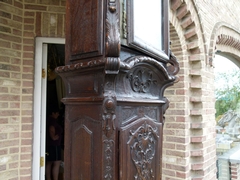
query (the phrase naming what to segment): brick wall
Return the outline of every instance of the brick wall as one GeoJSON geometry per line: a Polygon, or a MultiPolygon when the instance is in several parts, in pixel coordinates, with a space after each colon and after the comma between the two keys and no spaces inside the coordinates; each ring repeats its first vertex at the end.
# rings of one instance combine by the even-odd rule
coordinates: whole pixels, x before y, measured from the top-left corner
{"type": "Polygon", "coordinates": [[[33,99],[34,59],[35,37],[39,36],[50,37],[64,37],[65,0],[26,0],[22,1],[16,0],[4,0],[0,2],[0,108],[0,179],[9,180],[19,179],[24,180],[31,180],[32,162],[33,120],[33,99]]]}
{"type": "Polygon", "coordinates": [[[232,163],[230,164],[231,174],[231,180],[236,180],[240,179],[240,164],[236,163],[232,163]]]}
{"type": "Polygon", "coordinates": [[[20,102],[24,99],[23,92],[22,68],[23,60],[22,62],[23,52],[22,38],[23,30],[23,6],[21,2],[15,1],[3,1],[0,5],[1,9],[0,14],[0,86],[0,149],[0,179],[13,179],[19,176],[20,172],[23,175],[30,174],[31,156],[31,139],[28,139],[32,134],[26,134],[26,128],[32,129],[28,127],[21,123],[27,121],[27,117],[20,117],[26,113],[20,108],[24,105],[20,102]]]}
{"type": "MultiPolygon", "coordinates": [[[[235,7],[239,7],[239,1],[219,1],[199,0],[195,1],[187,0],[170,0],[170,21],[171,25],[170,38],[175,44],[177,38],[181,42],[174,45],[178,46],[172,49],[176,55],[180,62],[180,68],[182,68],[179,74],[180,78],[180,82],[167,90],[165,94],[170,100],[171,104],[166,114],[166,122],[164,127],[163,172],[163,179],[190,179],[194,180],[205,179],[216,179],[216,163],[215,127],[214,88],[214,69],[211,61],[216,50],[215,44],[219,38],[225,37],[236,40],[233,43],[222,39],[225,43],[221,46],[221,50],[239,56],[240,49],[230,46],[238,42],[240,32],[235,29],[239,29],[239,17],[234,9],[235,7]],[[184,176],[180,177],[179,172],[184,172],[184,176]],[[180,144],[182,149],[176,149],[180,144]],[[179,158],[183,161],[178,162],[179,158]],[[175,29],[176,33],[171,29],[175,29]],[[182,92],[181,96],[178,92],[182,92]]],[[[220,47],[219,43],[217,47],[220,47]]]]}

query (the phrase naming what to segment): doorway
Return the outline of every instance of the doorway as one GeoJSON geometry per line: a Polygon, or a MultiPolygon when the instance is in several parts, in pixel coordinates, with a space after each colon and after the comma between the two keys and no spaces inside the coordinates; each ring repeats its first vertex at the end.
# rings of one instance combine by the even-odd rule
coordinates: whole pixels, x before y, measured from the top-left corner
{"type": "Polygon", "coordinates": [[[65,59],[65,39],[61,38],[36,38],[35,53],[35,63],[34,86],[34,116],[33,139],[33,156],[32,175],[32,179],[45,180],[45,165],[46,161],[45,157],[46,139],[46,117],[50,106],[54,105],[58,106],[61,114],[59,123],[63,126],[64,112],[64,107],[62,103],[61,104],[61,99],[64,95],[64,88],[63,83],[61,79],[54,71],[55,67],[64,65],[65,59]]]}

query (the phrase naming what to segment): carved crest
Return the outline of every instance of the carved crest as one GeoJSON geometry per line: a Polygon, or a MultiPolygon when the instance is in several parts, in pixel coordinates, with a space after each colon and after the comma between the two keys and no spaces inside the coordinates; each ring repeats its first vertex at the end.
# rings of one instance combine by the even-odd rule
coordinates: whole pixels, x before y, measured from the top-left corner
{"type": "Polygon", "coordinates": [[[149,70],[137,69],[135,71],[131,73],[127,76],[129,80],[133,91],[135,92],[144,93],[148,92],[150,88],[152,85],[157,83],[157,81],[153,79],[153,72],[149,70]]]}
{"type": "Polygon", "coordinates": [[[130,145],[131,151],[131,157],[134,163],[137,170],[137,174],[134,176],[135,180],[153,180],[154,178],[154,174],[152,165],[152,161],[155,155],[156,143],[156,142],[159,137],[157,133],[157,128],[154,128],[150,125],[145,122],[145,123],[140,126],[137,130],[133,131],[131,129],[130,134],[131,134],[128,142],[126,143],[130,145]]]}

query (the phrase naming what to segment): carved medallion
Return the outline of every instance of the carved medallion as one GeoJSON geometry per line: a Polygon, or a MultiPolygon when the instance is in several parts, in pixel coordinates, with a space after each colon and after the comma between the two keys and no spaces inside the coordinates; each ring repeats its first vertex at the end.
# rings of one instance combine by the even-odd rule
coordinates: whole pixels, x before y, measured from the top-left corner
{"type": "Polygon", "coordinates": [[[134,177],[135,180],[151,180],[155,179],[152,164],[153,158],[154,160],[157,139],[159,138],[157,128],[154,128],[150,125],[145,122],[145,123],[140,126],[137,130],[133,131],[131,129],[130,134],[131,134],[128,142],[126,143],[130,145],[131,151],[131,158],[137,170],[137,174],[134,177]]]}
{"type": "Polygon", "coordinates": [[[136,70],[129,74],[127,77],[129,79],[131,86],[132,90],[135,92],[141,93],[145,93],[149,92],[149,88],[150,89],[152,85],[158,83],[156,82],[158,81],[153,79],[153,75],[152,71],[149,70],[137,69],[136,70]]]}

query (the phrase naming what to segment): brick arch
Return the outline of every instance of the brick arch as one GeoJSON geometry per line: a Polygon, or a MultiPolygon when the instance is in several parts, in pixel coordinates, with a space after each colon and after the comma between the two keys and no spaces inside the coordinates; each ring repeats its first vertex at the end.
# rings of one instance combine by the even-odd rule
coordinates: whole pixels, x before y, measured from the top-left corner
{"type": "Polygon", "coordinates": [[[184,126],[184,123],[175,123],[184,116],[183,113],[184,110],[176,110],[176,106],[178,106],[179,100],[175,97],[180,96],[182,97],[187,96],[185,90],[183,90],[184,86],[184,82],[187,81],[185,74],[187,74],[187,68],[184,68],[186,61],[187,52],[184,48],[185,44],[182,38],[182,31],[177,32],[177,29],[181,28],[180,24],[175,21],[174,22],[170,20],[170,34],[171,50],[178,60],[180,66],[180,70],[177,76],[179,77],[180,81],[173,86],[175,87],[168,87],[165,91],[164,95],[170,100],[170,106],[165,115],[165,123],[163,131],[163,162],[162,160],[163,166],[162,175],[163,179],[172,178],[179,176],[174,173],[168,173],[173,171],[173,167],[177,167],[177,169],[180,169],[182,165],[178,162],[180,157],[177,154],[182,152],[176,147],[182,144],[182,142],[176,143],[177,140],[181,141],[185,138],[183,136],[179,137],[176,137],[177,126],[184,126]],[[173,131],[175,131],[173,135],[173,131]]]}
{"type": "Polygon", "coordinates": [[[213,59],[216,53],[225,56],[231,56],[233,60],[234,63],[240,67],[240,55],[239,57],[240,51],[240,34],[235,28],[228,24],[223,22],[218,22],[214,27],[211,36],[210,44],[209,49],[209,59],[211,66],[213,63],[213,59]]]}
{"type": "MultiPolygon", "coordinates": [[[[222,56],[228,59],[234,63],[234,64],[240,68],[240,61],[239,50],[235,49],[234,47],[222,45],[220,44],[221,45],[217,45],[217,51],[218,52],[214,53],[222,56]]],[[[214,68],[214,64],[219,63],[216,61],[213,62],[213,66],[214,68]]]]}
{"type": "Polygon", "coordinates": [[[199,20],[198,14],[196,10],[195,4],[191,1],[188,1],[187,3],[183,0],[170,0],[170,8],[173,14],[174,15],[172,16],[177,18],[175,20],[179,21],[181,25],[181,30],[183,33],[184,38],[186,42],[186,49],[188,50],[189,54],[189,60],[192,61],[204,60],[206,57],[200,55],[200,54],[204,54],[205,51],[206,53],[206,46],[204,46],[204,42],[205,40],[202,32],[203,32],[201,24],[199,20]]]}
{"type": "MultiPolygon", "coordinates": [[[[203,102],[205,90],[202,87],[201,83],[203,80],[202,74],[205,69],[204,69],[208,62],[207,49],[205,42],[204,35],[195,4],[191,1],[179,0],[170,0],[170,24],[171,22],[170,40],[172,40],[172,27],[174,27],[179,37],[179,44],[183,50],[183,64],[180,63],[180,70],[179,74],[180,78],[180,82],[174,86],[172,91],[173,93],[170,100],[171,103],[166,115],[166,122],[168,117],[172,122],[171,124],[164,124],[166,125],[164,133],[166,141],[164,145],[165,145],[166,152],[169,145],[169,148],[175,148],[174,151],[170,150],[167,154],[173,162],[172,163],[165,161],[166,156],[163,155],[163,167],[164,169],[166,166],[166,176],[171,178],[188,179],[201,179],[205,176],[212,179],[215,174],[210,174],[209,171],[214,171],[214,167],[206,163],[203,159],[210,159],[208,152],[203,150],[203,149],[209,141],[206,136],[203,136],[203,128],[209,124],[205,122],[207,117],[203,115],[203,102]],[[175,146],[171,145],[168,141],[176,142],[175,146]],[[181,107],[180,105],[179,98],[183,101],[181,107]],[[168,137],[167,133],[173,133],[168,137]],[[185,169],[182,173],[181,169],[185,169]]],[[[163,175],[165,175],[165,170],[163,170],[163,175]]],[[[175,56],[179,59],[178,54],[175,56]]]]}

